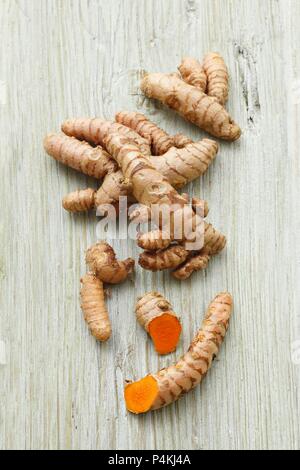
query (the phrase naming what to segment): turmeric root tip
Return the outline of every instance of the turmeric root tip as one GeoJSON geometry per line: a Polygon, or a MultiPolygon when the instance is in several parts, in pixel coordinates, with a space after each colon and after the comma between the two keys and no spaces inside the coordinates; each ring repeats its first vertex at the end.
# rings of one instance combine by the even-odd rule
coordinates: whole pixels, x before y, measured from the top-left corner
{"type": "Polygon", "coordinates": [[[155,379],[150,375],[149,375],[144,378],[138,381],[133,383],[129,383],[125,388],[125,396],[126,406],[129,411],[133,413],[137,414],[149,411],[159,392],[158,385],[155,379]]]}
{"type": "Polygon", "coordinates": [[[159,354],[167,354],[173,352],[176,348],[182,329],[178,318],[172,314],[166,313],[153,319],[150,323],[148,329],[150,335],[153,341],[155,349],[159,354]]]}

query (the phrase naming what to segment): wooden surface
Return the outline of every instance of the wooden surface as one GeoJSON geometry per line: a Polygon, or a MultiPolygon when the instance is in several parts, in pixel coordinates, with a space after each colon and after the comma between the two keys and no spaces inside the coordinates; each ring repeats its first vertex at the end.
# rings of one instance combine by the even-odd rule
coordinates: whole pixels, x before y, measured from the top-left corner
{"type": "MultiPolygon", "coordinates": [[[[0,449],[228,449],[299,448],[300,383],[299,248],[300,215],[299,211],[300,37],[300,1],[161,0],[72,0],[0,0],[0,76],[1,222],[0,275],[1,281],[0,449]],[[143,111],[170,132],[185,132],[193,138],[201,138],[204,134],[171,112],[143,98],[139,90],[139,79],[143,71],[174,71],[184,55],[200,57],[208,50],[218,50],[225,58],[231,73],[231,88],[228,109],[244,130],[242,138],[235,144],[222,143],[219,155],[205,176],[190,187],[190,191],[207,199],[211,208],[209,219],[228,236],[228,248],[213,260],[206,271],[181,284],[166,274],[153,274],[138,269],[134,281],[113,288],[108,304],[113,324],[113,336],[107,344],[97,344],[87,331],[79,305],[79,278],[85,271],[84,250],[95,241],[97,220],[94,215],[72,217],[61,209],[61,197],[69,191],[96,182],[58,164],[43,153],[42,138],[48,132],[58,130],[63,119],[73,116],[102,116],[112,118],[115,112],[124,108],[143,111]],[[224,347],[203,384],[174,405],[155,413],[137,417],[126,412],[123,397],[123,379],[139,377],[171,362],[177,356],[158,358],[144,332],[135,321],[134,306],[137,295],[156,288],[171,300],[183,323],[183,336],[177,355],[187,348],[209,302],[218,291],[227,289],[234,295],[235,309],[224,347]]],[[[138,251],[133,241],[113,241],[119,256],[137,256],[138,251]]]]}

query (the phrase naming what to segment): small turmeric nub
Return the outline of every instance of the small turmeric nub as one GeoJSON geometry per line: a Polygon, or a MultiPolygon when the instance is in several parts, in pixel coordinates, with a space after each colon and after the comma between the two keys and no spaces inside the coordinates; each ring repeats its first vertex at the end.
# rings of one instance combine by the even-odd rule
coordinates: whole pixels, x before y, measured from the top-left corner
{"type": "Polygon", "coordinates": [[[118,261],[112,247],[107,242],[98,242],[89,248],[86,253],[86,261],[91,271],[95,273],[98,278],[103,282],[111,284],[117,284],[126,280],[129,275],[133,271],[135,262],[131,257],[123,261],[118,261]]]}
{"type": "Polygon", "coordinates": [[[62,205],[64,209],[70,212],[82,212],[87,211],[94,208],[95,204],[95,197],[96,191],[91,188],[86,188],[88,189],[74,191],[65,196],[62,201],[62,205]]]}
{"type": "Polygon", "coordinates": [[[178,68],[183,80],[187,83],[199,89],[205,93],[207,84],[207,77],[202,65],[196,59],[189,57],[185,57],[178,68]]]}

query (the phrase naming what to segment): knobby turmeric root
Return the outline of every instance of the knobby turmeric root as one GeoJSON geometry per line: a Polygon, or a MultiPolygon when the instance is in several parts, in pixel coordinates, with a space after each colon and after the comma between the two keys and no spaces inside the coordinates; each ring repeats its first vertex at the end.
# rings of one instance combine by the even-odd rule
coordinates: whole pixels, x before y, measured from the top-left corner
{"type": "Polygon", "coordinates": [[[117,134],[110,134],[104,142],[109,152],[117,162],[125,177],[132,183],[133,195],[137,201],[151,208],[152,212],[154,206],[156,211],[161,213],[161,207],[166,205],[170,207],[170,235],[171,241],[175,236],[175,232],[177,233],[181,230],[180,240],[198,241],[199,249],[202,249],[201,242],[203,233],[202,218],[196,215],[192,208],[186,205],[185,199],[177,193],[168,181],[151,163],[149,159],[141,153],[138,146],[128,139],[117,134]],[[187,225],[186,221],[192,222],[187,225]]]}
{"type": "Polygon", "coordinates": [[[128,276],[133,271],[135,262],[131,257],[123,261],[118,261],[112,247],[107,242],[99,242],[87,249],[86,256],[86,262],[91,270],[102,282],[112,284],[117,284],[126,280],[128,276]]]}
{"type": "Polygon", "coordinates": [[[89,273],[82,277],[81,281],[82,285],[80,293],[81,297],[81,307],[83,311],[85,320],[93,336],[100,341],[106,341],[111,336],[111,327],[107,309],[105,303],[105,298],[103,284],[94,274],[89,273]]]}
{"type": "Polygon", "coordinates": [[[151,162],[160,173],[165,176],[173,187],[177,189],[181,188],[189,182],[192,181],[205,173],[215,158],[218,151],[218,145],[214,140],[208,139],[202,139],[202,140],[194,143],[188,144],[183,148],[180,149],[173,147],[161,157],[155,156],[150,157],[151,162]]]}
{"type": "Polygon", "coordinates": [[[153,252],[151,251],[145,251],[139,255],[139,260],[138,262],[140,266],[147,270],[153,271],[157,271],[170,269],[174,269],[185,261],[189,255],[189,251],[180,245],[172,245],[165,249],[153,252]]]}
{"type": "Polygon", "coordinates": [[[137,243],[139,247],[145,250],[150,251],[155,251],[163,249],[168,247],[171,243],[170,234],[159,229],[157,229],[143,234],[139,233],[137,237],[137,243]]]}
{"type": "Polygon", "coordinates": [[[132,199],[131,195],[132,193],[132,185],[129,179],[124,177],[122,171],[118,170],[105,176],[102,184],[98,190],[95,195],[95,206],[98,207],[102,205],[110,204],[117,208],[119,204],[119,198],[122,196],[126,196],[130,199],[132,199]]]}
{"type": "Polygon", "coordinates": [[[198,385],[211,366],[213,360],[218,353],[228,328],[233,303],[231,295],[226,292],[217,295],[209,306],[200,330],[194,338],[188,351],[177,363],[161,370],[155,374],[150,374],[138,381],[126,384],[124,393],[127,409],[131,412],[137,414],[161,408],[170,404],[198,385]]]}
{"type": "Polygon", "coordinates": [[[113,172],[117,170],[117,165],[110,156],[103,148],[99,146],[95,148],[90,146],[87,142],[82,142],[74,138],[61,134],[54,134],[54,133],[46,136],[44,140],[44,148],[48,154],[58,161],[72,168],[85,174],[99,179],[103,178],[106,174],[113,172]]]}
{"type": "Polygon", "coordinates": [[[201,253],[191,254],[183,264],[179,266],[176,270],[171,273],[176,278],[180,280],[185,280],[189,278],[192,274],[194,272],[201,270],[206,269],[210,259],[210,256],[204,252],[201,253]]]}
{"type": "Polygon", "coordinates": [[[213,135],[226,140],[234,141],[240,137],[241,131],[238,125],[234,122],[225,109],[220,104],[215,97],[209,96],[199,89],[186,83],[174,74],[153,73],[149,73],[142,79],[141,86],[142,91],[147,97],[156,99],[174,110],[191,122],[213,135]]]}
{"type": "Polygon", "coordinates": [[[62,204],[64,209],[70,212],[81,212],[90,210],[95,207],[95,198],[96,192],[93,188],[88,188],[83,190],[78,190],[70,193],[62,199],[62,204]]]}
{"type": "Polygon", "coordinates": [[[170,304],[162,295],[157,292],[149,292],[138,299],[135,310],[137,319],[140,324],[150,335],[153,341],[155,349],[159,354],[167,354],[175,350],[181,333],[181,325],[178,318],[172,309],[170,304]]]}
{"type": "MultiPolygon", "coordinates": [[[[183,280],[187,279],[193,272],[206,268],[211,256],[217,254],[222,251],[226,244],[226,237],[218,231],[210,224],[204,222],[204,248],[195,252],[186,249],[181,245],[172,245],[167,248],[153,252],[151,251],[145,251],[139,255],[139,265],[147,270],[156,271],[168,269],[176,269],[172,274],[178,279],[183,280]]],[[[146,247],[147,240],[151,237],[152,232],[144,233],[144,243],[146,247]]]]}
{"type": "Polygon", "coordinates": [[[183,80],[187,83],[195,87],[200,89],[204,93],[206,92],[207,80],[207,76],[202,65],[196,59],[189,57],[185,57],[182,61],[178,69],[180,73],[183,80]]]}
{"type": "Polygon", "coordinates": [[[152,154],[157,155],[161,155],[168,151],[174,144],[172,137],[142,114],[135,112],[122,111],[116,114],[115,118],[117,122],[132,129],[138,133],[138,134],[147,139],[151,138],[150,139],[152,151],[152,154]]]}
{"type": "Polygon", "coordinates": [[[228,83],[229,79],[228,70],[223,58],[219,54],[214,52],[210,52],[204,56],[203,66],[204,70],[207,76],[207,93],[208,95],[216,98],[221,105],[225,104],[228,98],[228,91],[229,87],[228,83]]]}
{"type": "Polygon", "coordinates": [[[105,146],[105,139],[109,133],[115,132],[119,134],[127,137],[137,144],[144,155],[151,155],[150,140],[145,139],[128,127],[118,123],[101,119],[102,118],[76,118],[74,119],[69,119],[63,122],[62,126],[62,130],[66,135],[75,137],[80,140],[84,140],[93,144],[105,146]]]}

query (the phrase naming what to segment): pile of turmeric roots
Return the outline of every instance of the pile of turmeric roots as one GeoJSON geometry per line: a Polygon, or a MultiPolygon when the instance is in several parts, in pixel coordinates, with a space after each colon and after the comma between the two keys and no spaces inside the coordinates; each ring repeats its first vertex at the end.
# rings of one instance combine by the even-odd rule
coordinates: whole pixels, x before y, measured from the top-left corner
{"type": "MultiPolygon", "coordinates": [[[[121,195],[127,197],[129,219],[138,225],[154,220],[157,226],[149,231],[137,233],[137,245],[144,250],[139,257],[139,266],[150,271],[171,270],[174,277],[180,280],[188,279],[193,272],[206,268],[211,257],[221,251],[226,243],[225,236],[204,220],[208,213],[208,205],[206,201],[179,192],[184,186],[204,173],[213,161],[218,151],[218,143],[208,137],[195,142],[183,134],[170,135],[141,113],[120,111],[112,122],[99,118],[81,118],[65,120],[61,127],[62,133],[48,135],[43,142],[46,152],[58,161],[102,182],[98,190],[90,188],[81,189],[64,196],[62,203],[64,209],[74,213],[113,207],[118,213],[121,195]],[[161,214],[163,206],[168,208],[168,225],[161,214]]],[[[156,99],[179,113],[186,119],[215,137],[233,141],[239,138],[241,132],[239,126],[233,121],[224,107],[228,94],[228,71],[222,57],[216,53],[207,53],[202,64],[193,58],[184,58],[178,68],[179,72],[170,74],[150,73],[144,76],[141,83],[141,89],[147,97],[156,99]]],[[[150,374],[140,381],[126,384],[125,399],[128,410],[137,413],[159,408],[172,402],[199,383],[208,370],[226,333],[232,306],[232,299],[229,293],[220,293],[210,304],[201,328],[186,354],[174,365],[155,374],[150,374]]],[[[111,326],[105,302],[104,285],[122,283],[134,270],[135,262],[131,257],[123,261],[118,260],[112,247],[106,241],[99,241],[87,250],[85,259],[90,271],[81,278],[81,304],[86,321],[92,334],[100,341],[105,341],[111,336],[111,326]]],[[[136,311],[137,320],[152,338],[156,351],[160,354],[167,354],[176,349],[182,328],[180,321],[167,300],[158,292],[149,292],[137,300],[136,311]]]]}

